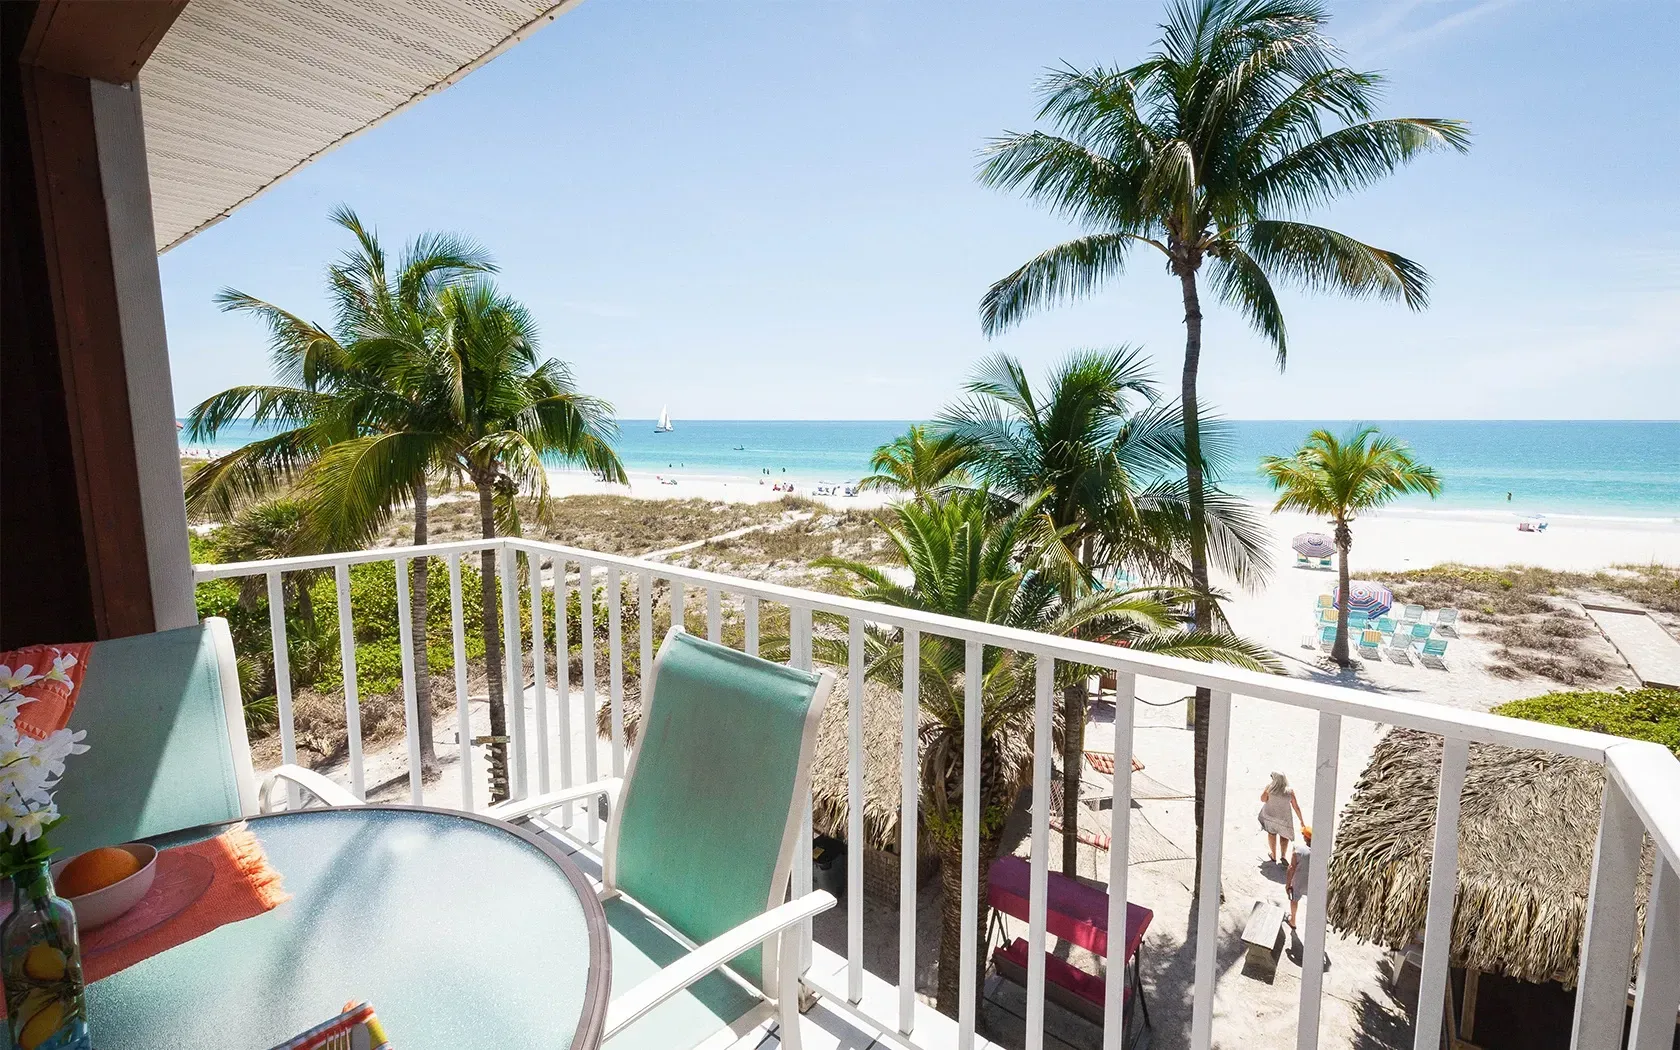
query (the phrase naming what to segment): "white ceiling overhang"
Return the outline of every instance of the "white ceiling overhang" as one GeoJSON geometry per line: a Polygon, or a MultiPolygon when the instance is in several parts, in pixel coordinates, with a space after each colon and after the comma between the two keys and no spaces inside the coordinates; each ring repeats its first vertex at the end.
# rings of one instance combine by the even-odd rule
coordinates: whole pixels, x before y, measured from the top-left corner
{"type": "Polygon", "coordinates": [[[399,110],[451,84],[557,17],[578,0],[251,0],[190,0],[142,69],[140,79],[157,248],[163,252],[223,218],[284,177],[399,110]]]}

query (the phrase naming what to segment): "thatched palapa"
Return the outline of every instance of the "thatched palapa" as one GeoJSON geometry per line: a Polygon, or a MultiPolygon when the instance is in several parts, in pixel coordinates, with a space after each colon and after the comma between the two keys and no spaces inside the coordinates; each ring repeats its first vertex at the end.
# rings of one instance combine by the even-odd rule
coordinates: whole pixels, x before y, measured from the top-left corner
{"type": "MultiPolygon", "coordinates": [[[[1605,776],[1600,764],[1539,750],[1472,744],[1461,806],[1457,887],[1450,954],[1453,965],[1538,983],[1555,980],[1571,988],[1575,982],[1605,776]]],[[[1379,743],[1342,816],[1329,869],[1328,917],[1332,926],[1359,938],[1399,949],[1422,937],[1425,925],[1442,746],[1441,737],[1395,728],[1379,743]]],[[[1638,894],[1641,931],[1654,851],[1647,840],[1638,894]]]]}

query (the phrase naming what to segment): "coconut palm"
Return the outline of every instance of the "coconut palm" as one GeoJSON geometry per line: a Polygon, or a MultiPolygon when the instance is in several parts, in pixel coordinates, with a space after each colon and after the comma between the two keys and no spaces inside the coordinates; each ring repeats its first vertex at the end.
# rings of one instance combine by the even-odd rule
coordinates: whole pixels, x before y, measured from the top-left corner
{"type": "MultiPolygon", "coordinates": [[[[1042,79],[1040,116],[1059,132],[1008,133],[987,146],[979,177],[988,186],[1019,190],[1091,231],[1041,253],[989,288],[980,304],[983,330],[994,335],[1053,302],[1087,295],[1123,271],[1134,246],[1153,248],[1177,282],[1187,327],[1180,399],[1186,445],[1192,568],[1198,588],[1207,591],[1208,573],[1197,382],[1202,348],[1201,276],[1205,265],[1212,294],[1241,313],[1274,348],[1280,368],[1287,357],[1286,327],[1273,282],[1347,295],[1398,300],[1417,310],[1427,305],[1428,276],[1410,259],[1296,217],[1378,180],[1428,150],[1469,148],[1466,124],[1438,118],[1374,119],[1381,75],[1352,70],[1323,32],[1328,17],[1318,0],[1173,0],[1157,51],[1132,68],[1058,69],[1042,79]]],[[[1200,850],[1207,743],[1205,719],[1197,719],[1195,750],[1198,840],[1200,850]]],[[[1197,623],[1205,629],[1213,622],[1209,602],[1197,602],[1197,623]]]]}
{"type": "Polygon", "coordinates": [[[903,434],[876,449],[870,460],[871,473],[860,480],[858,489],[906,493],[917,499],[923,499],[948,486],[968,484],[969,478],[963,467],[966,453],[956,436],[947,433],[931,434],[926,426],[913,425],[903,434]]]}
{"type": "Polygon", "coordinates": [[[1274,510],[1296,510],[1325,517],[1333,527],[1333,539],[1338,551],[1339,593],[1336,635],[1332,656],[1344,668],[1352,664],[1347,629],[1352,523],[1360,513],[1385,505],[1403,494],[1426,494],[1432,498],[1439,494],[1442,484],[1434,469],[1416,462],[1406,444],[1380,434],[1377,427],[1361,427],[1340,438],[1325,429],[1314,430],[1299,450],[1289,457],[1263,456],[1261,468],[1279,493],[1274,510]]]}
{"type": "MultiPolygon", "coordinates": [[[[833,557],[813,563],[840,571],[842,589],[864,600],[1063,636],[1074,634],[1125,642],[1134,648],[1200,659],[1218,659],[1253,668],[1272,666],[1266,651],[1227,635],[1179,631],[1173,613],[1190,592],[1171,589],[1089,592],[1072,601],[1065,600],[1064,576],[1083,572],[1068,554],[1067,529],[1056,526],[1047,512],[1048,493],[1027,499],[999,518],[997,500],[985,488],[949,491],[940,501],[910,501],[894,508],[896,523],[885,528],[895,560],[913,574],[905,584],[879,566],[833,557]]],[[[965,643],[929,633],[921,636],[917,674],[922,721],[921,802],[924,829],[943,860],[944,896],[939,954],[938,1008],[954,1016],[958,1009],[962,925],[961,888],[965,690],[981,689],[981,750],[979,943],[985,945],[987,872],[998,850],[1004,826],[1031,771],[1035,668],[1021,653],[997,647],[983,648],[981,683],[965,682],[965,643]]],[[[904,680],[904,647],[900,633],[872,624],[865,632],[864,674],[897,689],[904,680]]],[[[846,665],[845,641],[814,638],[812,651],[820,661],[846,665]]],[[[1082,672],[1064,665],[1062,677],[1082,672]]]]}
{"type": "MultiPolygon", "coordinates": [[[[610,444],[616,432],[610,404],[578,392],[568,365],[558,360],[538,358],[536,325],[525,307],[481,278],[442,287],[436,298],[438,336],[429,347],[414,348],[392,338],[369,341],[368,355],[385,355],[380,366],[425,407],[400,428],[394,416],[379,431],[336,443],[324,450],[303,480],[311,500],[354,522],[376,514],[381,493],[400,489],[425,474],[449,473],[469,480],[476,487],[483,538],[520,534],[521,524],[516,499],[523,494],[535,497],[539,515],[546,512],[548,490],[545,460],[584,465],[608,481],[626,481],[624,470],[610,444]]],[[[504,684],[494,551],[481,554],[481,597],[492,738],[490,760],[493,801],[507,797],[506,704],[522,702],[520,682],[504,684]]]]}
{"type": "MultiPolygon", "coordinates": [[[[244,416],[282,429],[211,461],[190,480],[185,491],[189,508],[228,517],[244,502],[275,492],[299,480],[329,445],[369,433],[413,430],[437,411],[417,387],[403,383],[405,357],[423,360],[438,320],[437,297],[442,289],[471,275],[495,269],[487,255],[471,242],[449,235],[425,234],[407,246],[393,267],[375,232],[365,226],[351,209],[339,207],[331,220],[352,234],[356,244],[328,269],[328,287],[334,306],[334,324],[330,330],[245,293],[226,288],[215,297],[222,310],[253,314],[269,328],[271,358],[279,383],[233,387],[199,404],[190,415],[187,430],[193,440],[211,440],[222,428],[244,416]]],[[[366,542],[402,504],[413,508],[413,544],[425,545],[428,538],[428,474],[445,464],[418,461],[409,476],[381,475],[388,487],[364,490],[351,502],[330,495],[303,508],[302,522],[320,550],[349,549],[366,542]]],[[[422,763],[428,770],[436,767],[427,647],[427,558],[415,558],[411,568],[411,613],[417,626],[413,654],[422,763]]]]}
{"type": "MultiPolygon", "coordinates": [[[[1160,405],[1143,356],[1134,348],[1075,351],[1052,370],[1043,388],[1035,390],[1018,360],[1001,354],[983,361],[967,385],[968,398],[949,407],[939,418],[940,431],[965,451],[970,472],[1015,504],[1041,497],[1041,510],[1059,531],[1068,556],[1086,572],[1063,574],[1064,599],[1071,601],[1087,588],[1086,573],[1125,569],[1163,580],[1192,582],[1183,560],[1189,531],[1186,502],[1174,476],[1183,477],[1185,453],[1177,410],[1160,405]]],[[[1254,581],[1265,573],[1264,531],[1246,506],[1222,498],[1211,516],[1219,564],[1241,580],[1254,581]]],[[[1064,722],[1062,768],[1064,798],[1079,798],[1087,693],[1085,676],[1072,676],[1063,690],[1064,722]]],[[[1063,830],[1062,871],[1076,871],[1077,829],[1070,823],[1063,830]]]]}

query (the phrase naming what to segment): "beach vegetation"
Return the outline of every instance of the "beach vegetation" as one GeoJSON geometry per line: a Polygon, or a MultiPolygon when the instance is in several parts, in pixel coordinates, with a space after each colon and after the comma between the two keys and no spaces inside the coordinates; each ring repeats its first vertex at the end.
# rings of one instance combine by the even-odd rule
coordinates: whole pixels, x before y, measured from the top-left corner
{"type": "Polygon", "coordinates": [[[1666,747],[1680,757],[1680,690],[1656,687],[1631,690],[1559,692],[1503,703],[1493,708],[1492,713],[1656,743],[1666,747]]]}
{"type": "MultiPolygon", "coordinates": [[[[960,448],[967,471],[1010,507],[1034,504],[1058,532],[1069,570],[1059,577],[1063,601],[1070,603],[1130,576],[1194,588],[1189,539],[1189,508],[1182,480],[1186,453],[1180,415],[1175,405],[1163,404],[1140,351],[1126,346],[1105,350],[1080,350],[1067,355],[1036,390],[1018,359],[1000,353],[981,362],[966,385],[967,397],[947,407],[938,419],[939,433],[960,448]]],[[[1211,491],[1208,527],[1216,564],[1242,583],[1255,584],[1268,572],[1264,528],[1245,503],[1211,491]]],[[[1062,769],[1064,798],[1079,798],[1087,698],[1086,676],[1073,674],[1063,689],[1062,769]]],[[[1063,871],[1076,871],[1077,828],[1069,821],[1062,834],[1063,871]]]]}
{"type": "Polygon", "coordinates": [[[1324,429],[1314,430],[1293,456],[1263,456],[1260,467],[1279,494],[1273,511],[1293,510],[1328,519],[1338,555],[1339,595],[1333,659],[1344,669],[1352,665],[1348,632],[1349,597],[1351,578],[1349,559],[1353,542],[1352,525],[1359,515],[1382,506],[1405,494],[1425,494],[1433,498],[1441,491],[1440,478],[1432,468],[1416,461],[1404,443],[1369,426],[1355,429],[1340,437],[1324,429]]]}
{"type": "MultiPolygon", "coordinates": [[[[1238,312],[1273,348],[1280,369],[1288,359],[1287,330],[1276,284],[1356,298],[1381,298],[1423,309],[1430,280],[1418,262],[1302,219],[1342,195],[1371,185],[1429,150],[1468,150],[1469,128],[1455,119],[1375,117],[1383,76],[1350,68],[1324,31],[1329,17],[1318,0],[1172,0],[1156,50],[1132,67],[1053,68],[1038,83],[1039,117],[1052,129],[1007,133],[985,146],[978,176],[984,185],[1019,192],[1086,231],[1042,252],[987,288],[980,303],[982,328],[991,337],[1056,303],[1086,297],[1125,273],[1135,251],[1150,252],[1175,279],[1186,327],[1179,399],[1184,431],[1192,574],[1204,600],[1195,603],[1196,624],[1205,631],[1213,626],[1198,378],[1203,360],[1203,292],[1238,312]]],[[[1207,746],[1206,721],[1198,718],[1194,745],[1198,842],[1201,837],[1207,746]]],[[[1209,693],[1197,691],[1197,710],[1206,710],[1209,693]]]]}
{"type": "Polygon", "coordinates": [[[944,488],[970,484],[964,465],[968,456],[959,436],[948,431],[934,432],[918,423],[892,441],[877,448],[870,459],[871,473],[858,482],[858,490],[903,493],[917,499],[928,498],[944,488]]]}
{"type": "MultiPolygon", "coordinates": [[[[1183,628],[1182,616],[1194,592],[1168,586],[1120,590],[1070,587],[1067,580],[1086,574],[1067,543],[1074,527],[1057,524],[1050,511],[1053,495],[1046,491],[1008,506],[982,487],[949,491],[937,500],[909,500],[893,508],[893,523],[884,526],[897,567],[910,571],[909,581],[879,565],[837,558],[820,559],[814,564],[837,571],[837,589],[866,601],[1062,636],[1088,637],[1147,651],[1259,669],[1276,669],[1268,650],[1230,635],[1183,628]]],[[[1025,654],[993,645],[981,648],[978,680],[968,676],[966,644],[959,640],[924,632],[914,658],[922,720],[921,805],[924,830],[941,857],[945,881],[938,966],[938,1007],[952,1016],[957,1014],[963,921],[961,905],[962,827],[965,806],[979,807],[980,845],[979,944],[986,943],[985,878],[1031,768],[1037,668],[1025,654]],[[966,798],[962,792],[966,711],[976,689],[980,719],[980,798],[966,798]]],[[[904,633],[873,623],[863,631],[865,676],[896,690],[904,681],[907,656],[904,633]]],[[[848,667],[848,636],[837,632],[813,635],[813,654],[819,662],[848,667]]],[[[1065,664],[1056,669],[1056,685],[1065,686],[1088,669],[1065,664]]]]}

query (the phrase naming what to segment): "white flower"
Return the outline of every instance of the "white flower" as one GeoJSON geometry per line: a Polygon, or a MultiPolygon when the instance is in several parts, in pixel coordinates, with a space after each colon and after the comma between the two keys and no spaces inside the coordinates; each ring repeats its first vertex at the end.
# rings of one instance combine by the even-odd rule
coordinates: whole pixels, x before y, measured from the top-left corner
{"type": "Polygon", "coordinates": [[[14,670],[6,665],[0,663],[0,688],[8,692],[13,692],[25,686],[40,680],[43,676],[33,675],[33,666],[25,664],[14,670]]]}
{"type": "Polygon", "coordinates": [[[39,838],[45,826],[60,818],[55,804],[49,800],[44,805],[36,806],[26,804],[20,805],[11,799],[0,800],[0,817],[11,832],[11,844],[15,845],[22,841],[32,842],[39,838]]]}
{"type": "Polygon", "coordinates": [[[72,684],[67,672],[78,663],[76,655],[64,653],[60,650],[54,649],[54,656],[52,668],[40,677],[41,680],[48,680],[61,683],[68,687],[72,684]]]}

